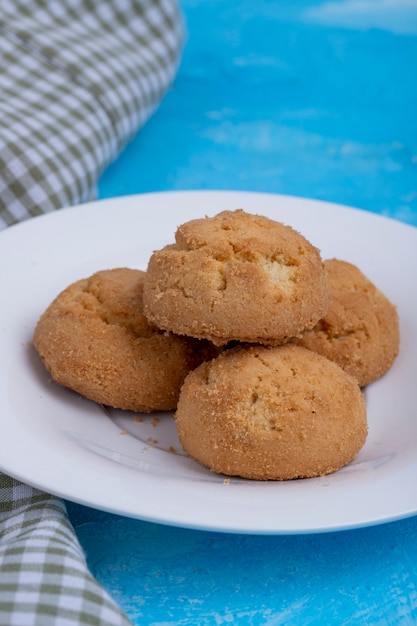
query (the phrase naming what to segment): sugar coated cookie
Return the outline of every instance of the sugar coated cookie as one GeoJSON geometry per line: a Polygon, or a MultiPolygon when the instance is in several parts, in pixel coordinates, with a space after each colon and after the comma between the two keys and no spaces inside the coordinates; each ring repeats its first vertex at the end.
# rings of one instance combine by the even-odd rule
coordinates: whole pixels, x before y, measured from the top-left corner
{"type": "Polygon", "coordinates": [[[353,264],[335,259],[325,261],[329,285],[329,307],[327,313],[314,328],[293,341],[334,361],[358,380],[361,387],[374,381],[388,371],[398,354],[400,341],[398,310],[381,291],[353,264]]]}
{"type": "Polygon", "coordinates": [[[214,217],[193,220],[178,227],[176,234],[176,243],[154,252],[149,260],[144,289],[144,311],[149,320],[159,327],[180,334],[209,339],[218,346],[234,341],[277,344],[287,337],[296,335],[305,329],[312,328],[327,310],[327,281],[319,251],[300,234],[288,226],[265,217],[237,210],[221,212],[214,217]]]}
{"type": "Polygon", "coordinates": [[[118,408],[144,412],[175,409],[180,388],[187,373],[206,359],[219,352],[211,344],[162,332],[149,324],[144,316],[142,299],[144,271],[125,268],[118,268],[98,272],[89,278],[77,281],[60,293],[40,318],[34,332],[34,345],[51,376],[58,383],[75,391],[96,402],[118,408]]]}
{"type": "Polygon", "coordinates": [[[283,480],[324,475],[337,470],[351,461],[363,446],[367,435],[367,420],[364,398],[356,380],[331,361],[302,347],[287,344],[279,347],[253,346],[240,346],[224,352],[214,360],[204,363],[186,377],[179,399],[176,415],[176,424],[182,446],[190,456],[215,472],[260,480],[283,480]]]}

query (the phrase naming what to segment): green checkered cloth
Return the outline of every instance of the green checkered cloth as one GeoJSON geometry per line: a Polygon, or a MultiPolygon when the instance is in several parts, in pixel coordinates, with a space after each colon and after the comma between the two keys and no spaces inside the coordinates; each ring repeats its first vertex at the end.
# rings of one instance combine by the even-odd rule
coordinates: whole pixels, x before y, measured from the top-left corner
{"type": "Polygon", "coordinates": [[[150,116],[169,87],[175,74],[183,40],[183,24],[176,0],[0,0],[0,229],[30,217],[94,199],[99,175],[150,116]]]}
{"type": "Polygon", "coordinates": [[[83,552],[67,517],[64,503],[59,499],[43,493],[8,477],[0,474],[0,625],[6,626],[128,626],[132,623],[92,576],[88,570],[83,552]]]}
{"type": "MultiPolygon", "coordinates": [[[[34,216],[93,199],[100,174],[151,115],[173,80],[182,50],[184,31],[181,13],[175,0],[0,0],[0,229],[34,216]]],[[[62,501],[0,473],[0,626],[128,626],[129,620],[89,572],[85,558],[62,501]]]]}

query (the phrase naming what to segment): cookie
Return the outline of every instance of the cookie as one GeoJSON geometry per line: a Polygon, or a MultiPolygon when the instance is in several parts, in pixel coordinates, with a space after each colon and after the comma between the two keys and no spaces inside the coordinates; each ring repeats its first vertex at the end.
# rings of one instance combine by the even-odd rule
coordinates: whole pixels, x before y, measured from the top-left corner
{"type": "Polygon", "coordinates": [[[189,371],[218,352],[211,344],[162,332],[149,324],[142,312],[142,303],[144,271],[124,268],[99,271],[89,278],[76,281],[57,296],[40,318],[34,332],[34,344],[46,368],[56,382],[75,391],[96,402],[118,408],[144,412],[175,409],[181,385],[189,371]]]}
{"type": "Polygon", "coordinates": [[[382,292],[353,264],[337,259],[325,260],[329,286],[329,307],[326,314],[313,329],[303,333],[302,337],[291,341],[312,350],[336,362],[346,371],[357,378],[360,386],[364,386],[376,380],[389,370],[399,352],[400,338],[398,313],[396,308],[382,292]]]}
{"type": "Polygon", "coordinates": [[[144,312],[150,322],[162,328],[179,334],[208,339],[220,346],[232,341],[274,344],[314,326],[327,310],[327,280],[319,251],[302,235],[290,227],[266,217],[249,214],[241,210],[222,212],[213,217],[193,220],[182,225],[176,230],[175,243],[153,253],[148,264],[144,289],[144,312]]]}
{"type": "Polygon", "coordinates": [[[274,347],[242,345],[223,352],[219,357],[201,365],[187,376],[182,388],[175,416],[179,439],[187,454],[213,471],[227,475],[259,480],[285,480],[321,476],[337,470],[352,461],[364,444],[367,436],[367,418],[364,398],[356,380],[333,362],[307,349],[290,344],[274,347]]]}

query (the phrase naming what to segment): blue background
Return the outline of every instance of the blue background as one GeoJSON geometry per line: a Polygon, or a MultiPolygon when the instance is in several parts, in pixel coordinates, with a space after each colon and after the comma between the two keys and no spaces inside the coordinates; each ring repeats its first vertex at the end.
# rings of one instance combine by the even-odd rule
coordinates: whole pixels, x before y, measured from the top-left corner
{"type": "MultiPolygon", "coordinates": [[[[182,0],[188,36],[177,79],[153,117],[99,180],[99,198],[154,191],[185,189],[234,189],[292,194],[345,204],[417,225],[417,0],[261,1],[182,0]]],[[[68,503],[69,513],[93,573],[136,624],[158,626],[225,625],[310,626],[417,625],[417,518],[412,518],[380,526],[328,534],[297,536],[241,536],[173,528],[132,520],[68,503]]]]}
{"type": "Polygon", "coordinates": [[[186,189],[233,189],[274,192],[328,200],[372,211],[417,224],[417,0],[348,0],[322,4],[316,1],[211,0],[206,2],[182,0],[189,35],[177,79],[156,114],[100,180],[99,197],[154,191],[186,189]]]}

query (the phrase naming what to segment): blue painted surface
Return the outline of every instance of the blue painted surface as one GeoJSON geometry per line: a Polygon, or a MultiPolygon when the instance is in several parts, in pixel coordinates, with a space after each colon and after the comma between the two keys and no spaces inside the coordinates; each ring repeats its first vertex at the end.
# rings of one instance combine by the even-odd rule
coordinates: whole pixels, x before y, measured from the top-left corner
{"type": "MultiPolygon", "coordinates": [[[[415,518],[372,528],[321,535],[289,536],[251,536],[210,533],[161,526],[83,510],[84,521],[77,526],[78,535],[87,553],[92,572],[122,606],[135,624],[159,626],[216,626],[233,624],[257,626],[358,626],[415,625],[417,621],[417,523],[415,518]]],[[[70,510],[76,520],[79,512],[70,510]]]]}
{"type": "Polygon", "coordinates": [[[203,2],[183,0],[189,36],[176,84],[156,114],[100,181],[100,197],[150,191],[177,189],[238,189],[292,194],[343,203],[417,224],[417,0],[348,0],[333,3],[339,11],[313,0],[303,2],[236,0],[203,2]],[[343,15],[347,25],[355,21],[364,28],[344,28],[343,15]],[[377,29],[381,21],[389,30],[377,29]]]}
{"type": "MultiPolygon", "coordinates": [[[[99,197],[173,189],[238,189],[292,194],[342,203],[390,216],[417,226],[417,0],[271,1],[182,0],[189,35],[178,77],[156,114],[103,176],[99,184],[99,197]]],[[[264,537],[220,534],[166,527],[128,519],[68,503],[70,516],[86,553],[91,571],[125,610],[135,624],[159,626],[220,625],[238,624],[278,626],[369,625],[417,625],[417,518],[413,518],[372,528],[320,535],[264,537]]]]}

